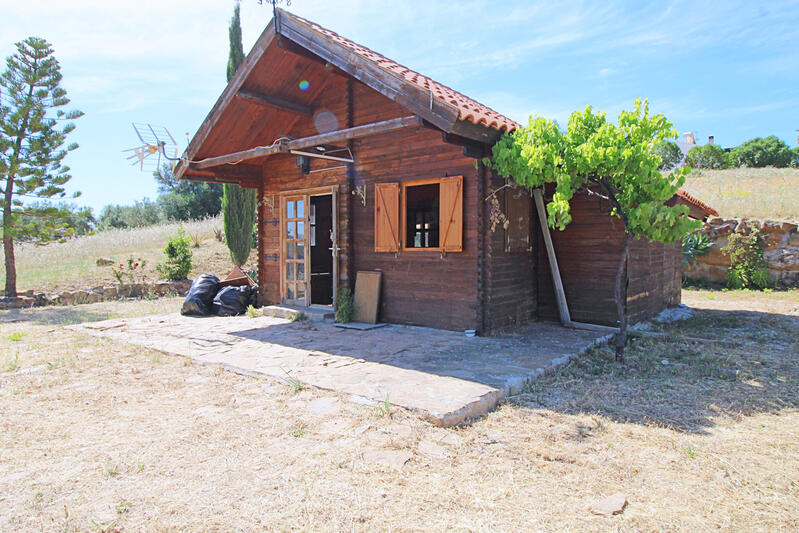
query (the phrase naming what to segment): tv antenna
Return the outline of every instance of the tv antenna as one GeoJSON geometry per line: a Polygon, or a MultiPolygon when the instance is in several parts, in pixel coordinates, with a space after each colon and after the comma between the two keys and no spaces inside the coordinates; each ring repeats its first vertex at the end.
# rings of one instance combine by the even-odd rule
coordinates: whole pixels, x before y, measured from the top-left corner
{"type": "Polygon", "coordinates": [[[160,168],[161,157],[172,162],[173,167],[178,158],[178,148],[177,143],[165,126],[157,126],[147,123],[132,123],[133,128],[142,144],[138,146],[124,150],[122,152],[133,152],[126,159],[130,161],[133,166],[138,165],[143,172],[146,163],[148,170],[160,168]],[[166,151],[168,146],[171,151],[174,147],[174,157],[168,156],[166,151]]]}

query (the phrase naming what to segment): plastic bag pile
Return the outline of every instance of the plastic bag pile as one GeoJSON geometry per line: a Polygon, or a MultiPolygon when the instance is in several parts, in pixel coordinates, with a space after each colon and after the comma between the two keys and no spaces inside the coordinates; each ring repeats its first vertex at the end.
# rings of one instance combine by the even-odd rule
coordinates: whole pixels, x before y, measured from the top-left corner
{"type": "Polygon", "coordinates": [[[208,315],[229,316],[241,315],[246,311],[249,305],[255,306],[258,290],[258,286],[227,286],[219,289],[220,279],[214,274],[202,274],[193,281],[181,310],[182,315],[204,316],[208,315]]]}

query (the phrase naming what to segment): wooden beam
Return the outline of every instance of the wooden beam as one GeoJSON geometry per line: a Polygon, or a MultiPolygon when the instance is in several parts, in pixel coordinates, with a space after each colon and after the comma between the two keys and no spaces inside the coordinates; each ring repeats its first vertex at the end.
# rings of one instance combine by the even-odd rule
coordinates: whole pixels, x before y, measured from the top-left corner
{"type": "Polygon", "coordinates": [[[256,184],[262,181],[263,171],[262,167],[258,165],[242,164],[233,166],[227,165],[208,170],[199,169],[194,165],[189,165],[181,178],[188,181],[214,182],[223,183],[235,183],[244,186],[248,186],[256,184]]]}
{"type": "Polygon", "coordinates": [[[347,47],[318,32],[306,23],[284,10],[277,9],[280,21],[278,30],[280,34],[362,82],[373,89],[418,115],[426,119],[444,131],[449,131],[458,118],[458,109],[434,96],[431,91],[424,89],[403,79],[380,67],[373,62],[360,56],[347,47]]]}
{"type": "Polygon", "coordinates": [[[313,116],[313,109],[309,106],[288,100],[275,96],[264,94],[243,88],[235,95],[239,98],[278,108],[282,110],[286,110],[310,116],[313,116]]]}
{"type": "Polygon", "coordinates": [[[504,132],[496,129],[466,121],[458,120],[449,131],[450,133],[476,141],[490,145],[495,144],[497,140],[501,137],[504,132]]]}
{"type": "Polygon", "coordinates": [[[568,307],[556,257],[550,234],[544,205],[542,192],[540,188],[536,188],[533,192],[537,211],[542,232],[544,239],[550,267],[561,323],[565,326],[572,327],[572,322],[570,316],[568,307]]]}
{"type": "MultiPolygon", "coordinates": [[[[275,37],[273,19],[264,30],[259,38],[222,93],[190,142],[185,152],[188,160],[192,160],[195,156],[215,124],[243,84],[252,69],[262,56],[275,37]]],[[[182,160],[177,165],[174,172],[175,177],[179,179],[188,168],[187,163],[182,160]]]]}
{"type": "Polygon", "coordinates": [[[291,150],[304,148],[331,143],[388,132],[420,124],[419,119],[415,116],[407,116],[402,118],[391,119],[302,138],[291,140],[283,140],[268,146],[261,146],[229,154],[204,159],[193,164],[196,168],[201,169],[224,164],[234,164],[246,160],[271,155],[277,153],[286,153],[291,150]]]}

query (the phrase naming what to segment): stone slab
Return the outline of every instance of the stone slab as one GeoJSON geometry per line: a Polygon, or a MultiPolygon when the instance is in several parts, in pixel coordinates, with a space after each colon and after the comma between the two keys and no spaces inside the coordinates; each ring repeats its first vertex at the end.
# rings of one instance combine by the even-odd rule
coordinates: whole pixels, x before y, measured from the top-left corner
{"type": "Polygon", "coordinates": [[[383,323],[377,323],[373,324],[371,323],[351,322],[348,323],[336,323],[335,327],[347,329],[352,329],[364,331],[376,329],[384,327],[389,324],[383,323]]]}
{"type": "Polygon", "coordinates": [[[598,333],[563,328],[553,323],[537,323],[512,335],[484,338],[467,338],[462,333],[407,326],[391,325],[372,331],[339,328],[324,322],[296,322],[274,317],[188,317],[172,314],[80,324],[68,328],[190,358],[202,364],[218,364],[230,370],[248,375],[265,376],[284,383],[287,373],[312,387],[335,391],[372,402],[385,402],[417,412],[438,426],[451,426],[486,413],[505,397],[517,393],[527,381],[583,352],[600,339],[598,333]]]}

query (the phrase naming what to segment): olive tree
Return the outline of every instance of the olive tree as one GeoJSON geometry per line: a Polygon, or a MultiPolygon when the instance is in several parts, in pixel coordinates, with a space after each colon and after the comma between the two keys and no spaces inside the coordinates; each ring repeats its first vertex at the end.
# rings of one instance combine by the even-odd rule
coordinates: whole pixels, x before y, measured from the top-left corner
{"type": "Polygon", "coordinates": [[[617,123],[608,122],[605,112],[596,112],[589,106],[582,111],[572,112],[566,132],[562,132],[554,121],[538,117],[531,117],[527,126],[504,135],[493,148],[493,159],[489,162],[502,176],[523,186],[537,188],[552,182],[556,189],[546,208],[550,227],[562,230],[571,222],[570,201],[578,190],[584,189],[605,199],[613,207],[609,215],[621,219],[626,236],[618,261],[614,293],[620,330],[616,343],[616,356],[620,361],[623,356],[627,332],[626,306],[622,296],[622,281],[630,248],[634,238],[644,238],[666,243],[678,241],[689,232],[698,228],[699,222],[688,218],[688,208],[682,205],[666,206],[667,202],[684,182],[687,169],[678,169],[666,176],[657,170],[663,162],[655,150],[664,142],[677,136],[672,124],[661,114],[650,115],[648,101],[637,99],[633,111],[621,111],[617,123]]]}

